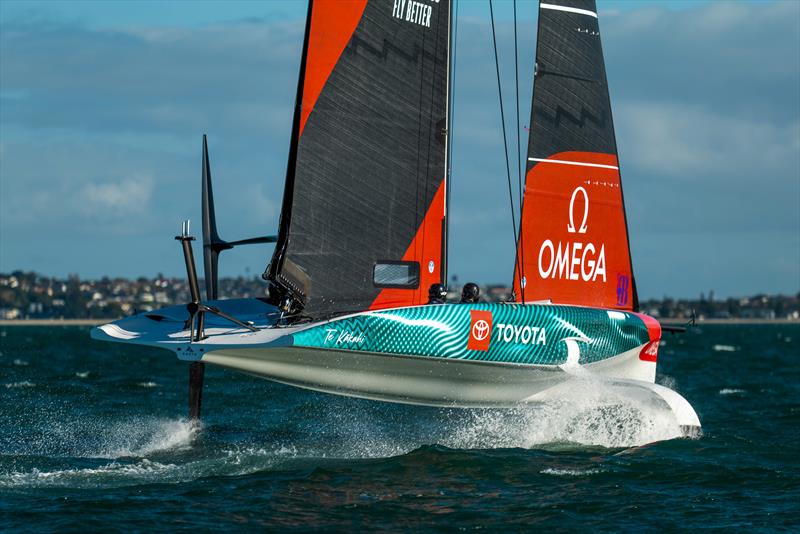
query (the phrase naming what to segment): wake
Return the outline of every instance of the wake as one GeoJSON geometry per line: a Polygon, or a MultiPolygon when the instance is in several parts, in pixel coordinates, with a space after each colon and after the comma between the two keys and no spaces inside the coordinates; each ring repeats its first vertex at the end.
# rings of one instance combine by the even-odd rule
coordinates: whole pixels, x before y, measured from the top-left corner
{"type": "Polygon", "coordinates": [[[237,419],[226,423],[226,431],[234,428],[233,438],[185,419],[138,416],[115,421],[99,418],[68,418],[55,416],[36,423],[34,434],[7,437],[0,452],[11,463],[0,463],[0,488],[63,487],[87,488],[128,486],[149,483],[182,483],[204,477],[235,476],[340,461],[388,458],[405,455],[423,447],[440,446],[457,450],[520,449],[568,451],[629,448],[684,436],[672,410],[662,404],[645,402],[604,381],[575,379],[542,402],[511,408],[490,408],[478,409],[413,407],[318,394],[295,408],[287,407],[276,421],[263,421],[261,428],[237,428],[237,419]]]}

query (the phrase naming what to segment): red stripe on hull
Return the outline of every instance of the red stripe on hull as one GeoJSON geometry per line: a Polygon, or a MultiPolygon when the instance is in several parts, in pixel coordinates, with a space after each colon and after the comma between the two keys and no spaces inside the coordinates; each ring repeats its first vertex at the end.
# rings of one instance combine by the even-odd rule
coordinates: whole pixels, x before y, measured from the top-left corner
{"type": "Polygon", "coordinates": [[[646,325],[650,341],[642,349],[639,354],[639,359],[644,361],[657,363],[658,351],[662,330],[660,323],[654,318],[644,314],[638,313],[634,314],[646,325]]]}
{"type": "Polygon", "coordinates": [[[662,330],[660,323],[654,318],[650,316],[643,314],[639,313],[635,313],[636,316],[639,317],[646,326],[648,330],[649,337],[651,341],[656,341],[661,338],[662,330]]]}
{"type": "Polygon", "coordinates": [[[639,354],[639,359],[643,361],[652,362],[654,363],[657,362],[659,340],[649,342],[643,347],[639,354]]]}

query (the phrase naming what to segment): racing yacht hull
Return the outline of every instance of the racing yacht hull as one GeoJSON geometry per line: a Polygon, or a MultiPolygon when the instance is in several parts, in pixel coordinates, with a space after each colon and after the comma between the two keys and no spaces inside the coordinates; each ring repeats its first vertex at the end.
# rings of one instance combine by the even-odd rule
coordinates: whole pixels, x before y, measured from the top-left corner
{"type": "Polygon", "coordinates": [[[183,361],[199,361],[309,390],[382,401],[420,405],[458,407],[507,407],[539,402],[566,393],[572,381],[600,381],[671,407],[682,426],[699,427],[697,416],[681,396],[654,383],[659,329],[655,320],[635,313],[545,304],[451,304],[401,308],[360,313],[320,322],[282,327],[279,314],[272,307],[252,298],[213,303],[259,328],[253,333],[218,318],[209,318],[205,340],[191,342],[184,323],[187,318],[184,307],[175,307],[148,314],[142,314],[95,328],[91,334],[97,339],[155,346],[171,350],[183,361]]]}

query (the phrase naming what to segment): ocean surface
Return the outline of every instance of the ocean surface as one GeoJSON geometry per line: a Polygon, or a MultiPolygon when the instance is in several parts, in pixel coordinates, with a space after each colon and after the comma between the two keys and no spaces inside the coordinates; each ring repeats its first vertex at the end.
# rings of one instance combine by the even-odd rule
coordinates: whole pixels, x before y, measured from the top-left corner
{"type": "Polygon", "coordinates": [[[660,351],[658,382],[674,388],[692,402],[704,426],[701,437],[674,439],[680,432],[669,412],[605,393],[600,385],[576,384],[573,395],[546,405],[514,410],[467,410],[412,407],[337,397],[301,390],[214,368],[207,368],[202,425],[186,422],[187,365],[166,352],[91,341],[88,327],[0,327],[0,531],[62,532],[98,530],[255,530],[486,531],[567,530],[649,531],[668,529],[799,531],[800,521],[800,325],[714,325],[671,336],[660,351]]]}

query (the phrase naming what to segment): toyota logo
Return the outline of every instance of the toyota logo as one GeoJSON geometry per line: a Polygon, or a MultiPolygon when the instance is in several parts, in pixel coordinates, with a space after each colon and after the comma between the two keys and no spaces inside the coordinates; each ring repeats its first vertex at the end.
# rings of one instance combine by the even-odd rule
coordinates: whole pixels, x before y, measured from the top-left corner
{"type": "Polygon", "coordinates": [[[489,332],[489,325],[486,321],[481,319],[475,322],[472,328],[472,337],[478,341],[483,341],[488,336],[489,332]]]}

